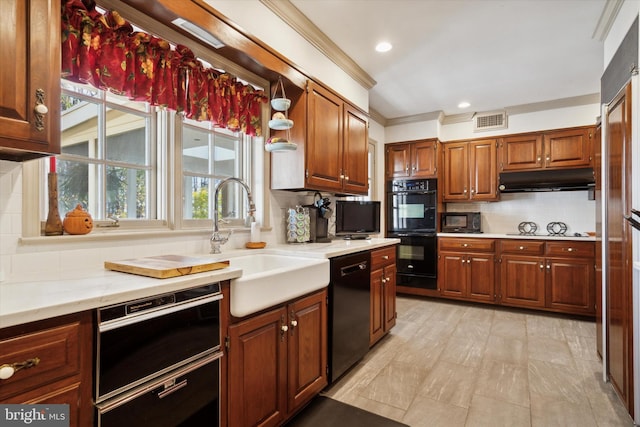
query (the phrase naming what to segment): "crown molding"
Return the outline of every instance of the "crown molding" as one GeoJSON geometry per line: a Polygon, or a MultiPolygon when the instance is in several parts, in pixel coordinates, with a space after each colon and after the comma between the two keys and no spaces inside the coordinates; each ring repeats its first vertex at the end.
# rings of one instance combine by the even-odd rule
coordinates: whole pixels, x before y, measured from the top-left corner
{"type": "Polygon", "coordinates": [[[259,0],[264,5],[322,53],[366,89],[368,90],[376,85],[376,81],[331,40],[297,8],[288,0],[259,0]]]}
{"type": "MultiPolygon", "coordinates": [[[[600,104],[600,93],[591,94],[565,98],[535,103],[506,107],[500,111],[506,111],[508,115],[515,115],[562,108],[567,108],[592,104],[600,104]]],[[[482,112],[465,113],[449,115],[445,115],[442,111],[437,111],[402,117],[387,119],[376,111],[376,117],[376,121],[384,126],[390,126],[434,120],[438,120],[441,124],[446,125],[471,121],[474,115],[482,112]]],[[[370,108],[370,112],[375,111],[370,108]]]]}
{"type": "Polygon", "coordinates": [[[605,40],[611,28],[624,1],[625,0],[607,0],[591,37],[601,42],[605,40]]]}
{"type": "Polygon", "coordinates": [[[376,110],[370,107],[369,108],[369,116],[371,119],[384,127],[388,126],[387,125],[388,120],[380,113],[376,110]]]}

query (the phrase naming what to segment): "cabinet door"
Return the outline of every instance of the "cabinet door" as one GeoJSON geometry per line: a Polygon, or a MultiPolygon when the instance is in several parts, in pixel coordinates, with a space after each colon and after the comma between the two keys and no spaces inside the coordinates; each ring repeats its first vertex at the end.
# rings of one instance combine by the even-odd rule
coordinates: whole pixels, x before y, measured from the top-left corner
{"type": "Polygon", "coordinates": [[[368,180],[369,176],[368,169],[368,121],[365,116],[352,106],[345,104],[344,109],[344,128],[343,151],[343,189],[346,193],[353,194],[368,194],[368,180]]]}
{"type": "Polygon", "coordinates": [[[564,168],[587,167],[592,166],[591,143],[594,132],[592,128],[580,128],[544,134],[545,160],[545,168],[564,168]]]}
{"type": "Polygon", "coordinates": [[[327,294],[326,290],[294,302],[288,306],[289,320],[288,364],[288,399],[289,403],[288,408],[289,414],[305,404],[324,388],[327,384],[327,294]]]}
{"type": "Polygon", "coordinates": [[[376,343],[385,333],[384,326],[384,302],[383,287],[384,271],[382,267],[371,272],[370,287],[370,346],[376,343]]]}
{"type": "Polygon", "coordinates": [[[310,82],[308,86],[308,109],[306,151],[307,176],[306,183],[308,188],[320,189],[330,191],[338,191],[342,190],[343,162],[343,146],[342,142],[343,124],[343,101],[339,98],[321,87],[310,82]]]}
{"type": "Polygon", "coordinates": [[[470,157],[469,161],[470,199],[478,201],[486,201],[497,200],[498,196],[497,189],[497,171],[496,162],[497,164],[496,154],[497,148],[495,139],[480,141],[469,143],[469,153],[470,157]]]}
{"type": "Polygon", "coordinates": [[[476,300],[493,302],[495,299],[495,259],[494,255],[476,254],[468,254],[466,266],[468,270],[468,297],[476,300]]]}
{"type": "Polygon", "coordinates": [[[395,326],[396,322],[396,264],[390,265],[384,268],[384,299],[384,331],[387,332],[395,326]]]}
{"type": "Polygon", "coordinates": [[[467,279],[466,258],[464,254],[458,253],[441,252],[439,256],[438,271],[438,281],[441,295],[452,297],[464,297],[467,279]]]}
{"type": "Polygon", "coordinates": [[[401,178],[406,178],[410,176],[410,169],[411,165],[410,150],[411,144],[406,143],[404,144],[396,144],[388,145],[386,149],[386,179],[401,178]]]}
{"type": "Polygon", "coordinates": [[[444,159],[443,172],[444,191],[443,196],[443,201],[469,200],[468,189],[469,176],[468,173],[469,169],[468,158],[468,143],[461,143],[443,144],[444,159]]]}
{"type": "Polygon", "coordinates": [[[503,255],[501,262],[501,276],[500,280],[501,292],[501,304],[528,307],[545,307],[545,277],[544,258],[538,257],[523,257],[519,256],[503,255]]]}
{"type": "Polygon", "coordinates": [[[0,158],[11,160],[27,160],[51,153],[60,153],[60,0],[1,0],[0,5],[0,38],[2,42],[2,67],[0,67],[0,102],[0,158]],[[38,116],[35,111],[35,105],[41,103],[47,107],[48,113],[38,116]]]}
{"type": "Polygon", "coordinates": [[[547,298],[547,307],[573,313],[594,314],[595,312],[594,265],[593,260],[587,259],[555,258],[550,258],[546,260],[546,265],[548,277],[547,298]]]}
{"type": "Polygon", "coordinates": [[[543,140],[541,135],[532,134],[530,135],[522,135],[503,138],[500,143],[499,155],[500,157],[500,167],[501,171],[511,171],[537,169],[543,166],[542,158],[543,152],[543,140]]]}
{"type": "Polygon", "coordinates": [[[437,178],[437,140],[430,140],[426,141],[415,142],[411,144],[411,176],[417,178],[437,178]]]}
{"type": "Polygon", "coordinates": [[[280,425],[287,415],[287,333],[282,329],[288,324],[286,309],[282,308],[263,314],[229,327],[228,373],[229,405],[228,426],[273,426],[280,425]]]}

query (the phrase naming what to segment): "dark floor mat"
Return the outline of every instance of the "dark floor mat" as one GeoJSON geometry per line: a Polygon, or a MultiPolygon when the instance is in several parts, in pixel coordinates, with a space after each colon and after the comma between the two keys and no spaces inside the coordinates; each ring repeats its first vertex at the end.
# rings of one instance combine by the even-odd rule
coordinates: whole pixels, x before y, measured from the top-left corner
{"type": "Polygon", "coordinates": [[[395,421],[366,411],[356,407],[322,396],[318,396],[300,413],[287,424],[286,427],[408,427],[407,425],[395,421]]]}

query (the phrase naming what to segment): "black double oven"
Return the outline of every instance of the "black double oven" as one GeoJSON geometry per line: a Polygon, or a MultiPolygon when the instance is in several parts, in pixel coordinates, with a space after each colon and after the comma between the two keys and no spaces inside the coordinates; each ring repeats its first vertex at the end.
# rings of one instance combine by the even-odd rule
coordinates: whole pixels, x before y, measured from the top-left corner
{"type": "Polygon", "coordinates": [[[397,248],[397,286],[427,290],[437,290],[437,237],[436,232],[438,199],[437,194],[437,179],[418,179],[416,180],[395,180],[387,182],[387,212],[386,219],[387,225],[386,236],[398,238],[402,241],[397,248]]]}

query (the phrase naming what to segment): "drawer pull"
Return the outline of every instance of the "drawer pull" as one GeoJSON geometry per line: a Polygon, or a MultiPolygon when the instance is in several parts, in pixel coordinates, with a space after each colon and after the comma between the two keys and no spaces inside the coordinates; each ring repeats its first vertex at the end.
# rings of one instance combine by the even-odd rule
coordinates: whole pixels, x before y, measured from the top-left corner
{"type": "Polygon", "coordinates": [[[519,250],[525,250],[528,248],[525,246],[519,246],[519,250]]]}
{"type": "Polygon", "coordinates": [[[469,244],[465,243],[461,245],[463,246],[461,247],[466,247],[464,248],[469,247],[469,244]]]}
{"type": "Polygon", "coordinates": [[[389,256],[387,255],[385,255],[383,256],[382,257],[383,260],[388,260],[389,258],[389,256]]]}
{"type": "Polygon", "coordinates": [[[6,364],[0,365],[0,380],[8,379],[8,378],[12,377],[14,373],[22,369],[30,368],[36,366],[40,362],[40,358],[34,357],[36,358],[29,359],[25,361],[20,363],[6,364]]]}
{"type": "Polygon", "coordinates": [[[565,249],[567,250],[565,251],[572,252],[574,251],[574,248],[570,247],[565,249]]]}

